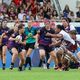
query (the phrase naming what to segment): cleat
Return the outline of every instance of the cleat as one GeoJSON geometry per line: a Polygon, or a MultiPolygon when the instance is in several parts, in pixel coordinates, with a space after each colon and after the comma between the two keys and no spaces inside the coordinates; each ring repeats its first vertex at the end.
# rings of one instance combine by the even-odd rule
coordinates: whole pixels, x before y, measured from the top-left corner
{"type": "Polygon", "coordinates": [[[2,70],[5,70],[5,67],[3,67],[2,70]]]}
{"type": "Polygon", "coordinates": [[[30,66],[28,70],[31,70],[31,68],[30,66]]]}

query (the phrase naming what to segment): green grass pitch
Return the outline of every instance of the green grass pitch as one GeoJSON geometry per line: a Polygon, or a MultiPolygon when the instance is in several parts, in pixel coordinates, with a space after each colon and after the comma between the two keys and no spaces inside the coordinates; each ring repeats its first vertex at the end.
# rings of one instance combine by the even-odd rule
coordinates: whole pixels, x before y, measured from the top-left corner
{"type": "Polygon", "coordinates": [[[32,68],[32,69],[30,72],[27,68],[25,71],[19,72],[18,69],[15,69],[11,71],[12,70],[6,69],[4,72],[1,68],[0,71],[0,80],[80,80],[80,69],[76,70],[75,68],[75,70],[63,71],[56,71],[52,69],[48,70],[46,70],[39,68],[32,68]]]}

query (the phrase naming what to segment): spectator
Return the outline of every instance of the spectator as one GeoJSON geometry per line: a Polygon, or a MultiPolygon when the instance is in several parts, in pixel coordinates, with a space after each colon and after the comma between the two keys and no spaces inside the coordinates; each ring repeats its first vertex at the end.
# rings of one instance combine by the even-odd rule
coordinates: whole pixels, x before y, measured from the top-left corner
{"type": "Polygon", "coordinates": [[[36,16],[36,20],[39,21],[40,19],[40,14],[37,14],[36,16]]]}
{"type": "Polygon", "coordinates": [[[23,20],[21,21],[26,22],[27,18],[26,20],[26,15],[24,15],[23,18],[23,20]]]}
{"type": "Polygon", "coordinates": [[[1,21],[4,17],[3,13],[0,11],[0,19],[1,21]]]}
{"type": "Polygon", "coordinates": [[[23,9],[21,9],[19,15],[18,13],[18,18],[21,22],[23,19],[24,14],[25,15],[27,14],[25,14],[23,9]]]}
{"type": "Polygon", "coordinates": [[[14,8],[15,7],[11,7],[10,10],[9,14],[7,15],[10,17],[14,20],[16,15],[14,8]]]}
{"type": "Polygon", "coordinates": [[[62,24],[65,29],[66,32],[69,32],[73,30],[76,30],[74,26],[70,24],[71,20],[68,18],[62,18],[62,24]]]}
{"type": "Polygon", "coordinates": [[[36,18],[37,10],[37,5],[35,0],[34,3],[31,3],[31,11],[34,17],[36,18]]]}
{"type": "Polygon", "coordinates": [[[30,20],[34,21],[34,15],[30,15],[30,20]]]}
{"type": "Polygon", "coordinates": [[[31,5],[32,4],[28,1],[27,3],[26,1],[26,6],[25,11],[27,15],[27,12],[29,12],[31,5]]]}
{"type": "Polygon", "coordinates": [[[22,3],[22,0],[13,0],[13,1],[18,8],[22,3]]]}
{"type": "Polygon", "coordinates": [[[15,7],[16,6],[13,0],[10,5],[11,7],[15,7]]]}
{"type": "Polygon", "coordinates": [[[2,4],[0,7],[0,11],[4,13],[8,12],[7,11],[7,5],[6,4],[2,4]]]}
{"type": "Polygon", "coordinates": [[[80,18],[80,8],[79,6],[79,11],[77,12],[76,13],[77,18],[80,18]]]}
{"type": "Polygon", "coordinates": [[[74,19],[76,18],[73,11],[70,11],[68,17],[69,19],[70,17],[71,21],[76,21],[74,19]]]}
{"type": "Polygon", "coordinates": [[[55,18],[53,19],[58,19],[58,15],[56,10],[55,9],[52,13],[52,16],[55,18]]]}
{"type": "Polygon", "coordinates": [[[0,10],[3,14],[3,16],[6,15],[8,15],[6,18],[10,20],[16,20],[17,18],[17,16],[20,21],[25,20],[23,19],[30,20],[44,20],[44,18],[51,19],[51,15],[52,15],[54,11],[55,16],[57,16],[55,10],[51,5],[51,4],[50,0],[43,0],[39,2],[40,1],[34,0],[19,0],[15,1],[17,0],[12,0],[12,1],[9,7],[5,7],[7,6],[4,4],[0,6],[0,10]],[[23,18],[23,16],[25,16],[24,19],[23,18]]]}
{"type": "Polygon", "coordinates": [[[63,11],[63,16],[67,18],[70,11],[70,9],[68,5],[66,5],[63,11]]]}

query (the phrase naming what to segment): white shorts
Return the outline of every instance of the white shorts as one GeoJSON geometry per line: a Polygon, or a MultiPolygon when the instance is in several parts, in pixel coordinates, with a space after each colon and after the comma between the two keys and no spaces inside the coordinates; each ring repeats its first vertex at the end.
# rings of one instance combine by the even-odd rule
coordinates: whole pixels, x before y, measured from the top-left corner
{"type": "Polygon", "coordinates": [[[65,54],[66,50],[66,47],[62,45],[59,47],[57,47],[54,49],[55,55],[60,51],[63,51],[65,54]]]}

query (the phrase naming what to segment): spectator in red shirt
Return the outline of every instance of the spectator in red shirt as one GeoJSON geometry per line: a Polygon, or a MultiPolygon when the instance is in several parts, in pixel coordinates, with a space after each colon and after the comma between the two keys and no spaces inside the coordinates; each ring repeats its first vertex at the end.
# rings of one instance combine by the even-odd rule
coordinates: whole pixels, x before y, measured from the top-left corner
{"type": "Polygon", "coordinates": [[[21,5],[23,0],[13,0],[16,5],[16,6],[20,6],[21,5]]]}

